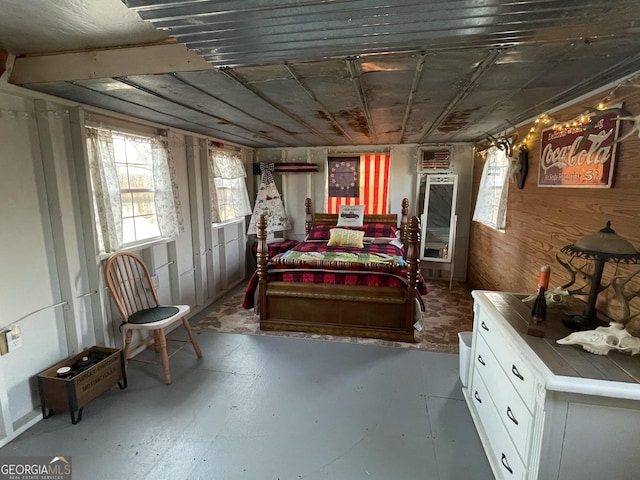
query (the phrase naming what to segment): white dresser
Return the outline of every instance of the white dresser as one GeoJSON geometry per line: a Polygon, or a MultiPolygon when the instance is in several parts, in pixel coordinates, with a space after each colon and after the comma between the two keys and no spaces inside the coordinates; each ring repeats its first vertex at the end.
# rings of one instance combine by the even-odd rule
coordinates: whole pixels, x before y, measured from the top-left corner
{"type": "Polygon", "coordinates": [[[561,322],[563,316],[580,312],[584,305],[579,302],[563,307],[549,307],[544,338],[530,336],[526,334],[531,307],[521,302],[522,296],[500,292],[474,291],[474,326],[468,387],[463,392],[496,479],[585,480],[595,479],[622,480],[640,478],[640,355],[633,357],[615,351],[604,357],[587,353],[580,346],[558,345],[554,341],[571,333],[561,322]]]}

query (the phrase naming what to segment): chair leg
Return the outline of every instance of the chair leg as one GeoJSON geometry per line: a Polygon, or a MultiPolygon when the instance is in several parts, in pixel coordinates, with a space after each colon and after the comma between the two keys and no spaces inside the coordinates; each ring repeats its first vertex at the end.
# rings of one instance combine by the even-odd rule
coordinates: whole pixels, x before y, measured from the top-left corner
{"type": "Polygon", "coordinates": [[[130,351],[130,347],[132,338],[132,330],[127,330],[125,336],[124,355],[125,367],[127,364],[128,360],[130,351]]]}
{"type": "Polygon", "coordinates": [[[188,318],[184,317],[182,319],[184,327],[185,328],[187,332],[196,354],[198,358],[202,358],[202,355],[201,350],[192,331],[188,318]]]}
{"type": "Polygon", "coordinates": [[[159,342],[160,339],[158,330],[155,330],[154,333],[154,339],[152,349],[153,347],[154,352],[158,353],[162,350],[161,349],[159,342]]]}
{"type": "Polygon", "coordinates": [[[167,353],[166,342],[166,338],[163,330],[159,328],[156,332],[160,349],[161,356],[164,373],[165,384],[171,384],[171,377],[169,363],[169,358],[167,353]]]}

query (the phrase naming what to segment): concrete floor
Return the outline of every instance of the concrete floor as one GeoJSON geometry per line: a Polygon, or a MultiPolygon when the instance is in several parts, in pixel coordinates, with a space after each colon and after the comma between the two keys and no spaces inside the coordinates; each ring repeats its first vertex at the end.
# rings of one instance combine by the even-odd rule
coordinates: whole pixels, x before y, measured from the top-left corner
{"type": "Polygon", "coordinates": [[[68,414],[61,413],[40,422],[0,450],[0,456],[23,455],[71,456],[73,480],[125,479],[288,480],[414,480],[493,479],[491,471],[461,393],[457,355],[303,339],[211,333],[203,333],[197,336],[205,358],[197,360],[191,348],[185,348],[172,358],[173,385],[164,386],[159,367],[132,362],[128,369],[128,389],[113,388],[85,407],[82,422],[72,426],[68,414]]]}

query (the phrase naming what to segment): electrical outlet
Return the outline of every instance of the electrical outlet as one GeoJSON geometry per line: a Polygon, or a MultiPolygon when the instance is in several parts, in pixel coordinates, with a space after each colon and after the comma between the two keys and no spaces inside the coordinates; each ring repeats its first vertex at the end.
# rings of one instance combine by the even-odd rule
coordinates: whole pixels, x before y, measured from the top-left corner
{"type": "Polygon", "coordinates": [[[8,350],[10,352],[19,348],[22,346],[22,339],[21,334],[16,335],[10,331],[6,333],[6,335],[8,350]]]}

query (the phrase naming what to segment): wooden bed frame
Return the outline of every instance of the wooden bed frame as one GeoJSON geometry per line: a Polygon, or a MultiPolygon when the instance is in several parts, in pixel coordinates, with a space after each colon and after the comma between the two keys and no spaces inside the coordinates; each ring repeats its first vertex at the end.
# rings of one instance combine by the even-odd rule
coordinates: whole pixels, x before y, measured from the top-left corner
{"type": "MultiPolygon", "coordinates": [[[[266,219],[262,216],[257,222],[257,251],[258,285],[257,290],[261,330],[294,331],[343,336],[351,336],[407,342],[414,342],[414,327],[416,312],[415,289],[419,267],[419,230],[417,217],[408,218],[408,199],[402,201],[402,214],[400,224],[401,238],[404,244],[407,265],[407,284],[405,288],[320,284],[274,281],[268,281],[268,248],[266,240],[266,219]]],[[[311,199],[307,198],[305,205],[305,226],[307,234],[313,225],[325,224],[336,225],[338,214],[312,213],[311,199]]],[[[397,214],[364,215],[364,223],[384,223],[398,228],[397,214]]]]}

